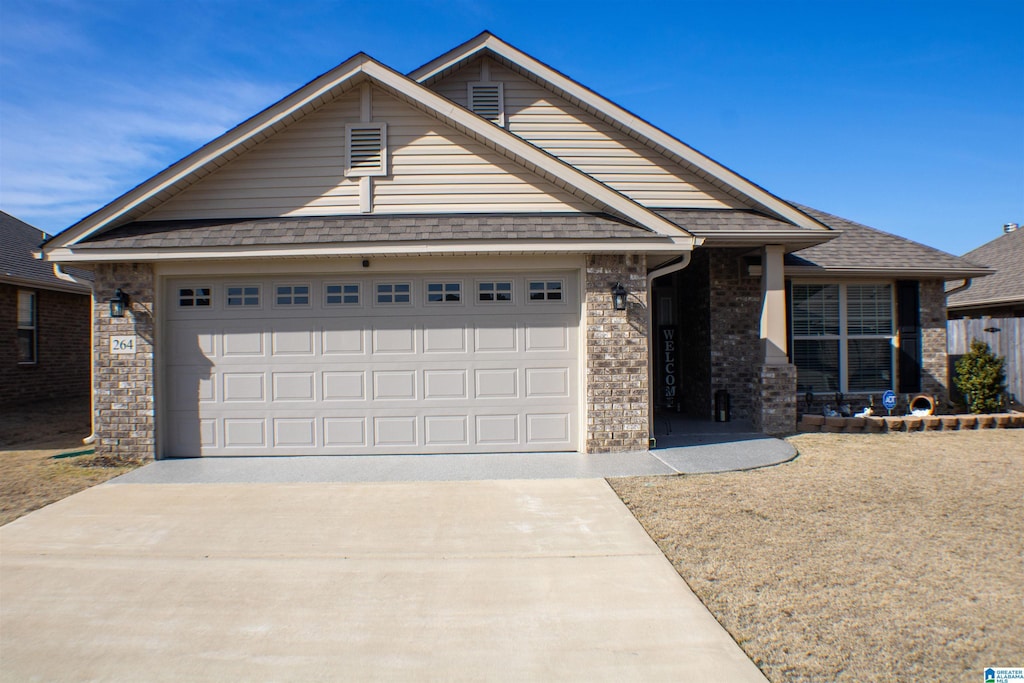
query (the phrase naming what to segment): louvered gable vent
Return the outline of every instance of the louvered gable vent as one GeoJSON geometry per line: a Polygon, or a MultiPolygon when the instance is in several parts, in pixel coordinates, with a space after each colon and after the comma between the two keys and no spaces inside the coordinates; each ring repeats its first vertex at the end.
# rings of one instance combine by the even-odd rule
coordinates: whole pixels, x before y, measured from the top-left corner
{"type": "Polygon", "coordinates": [[[501,126],[505,125],[503,94],[503,84],[499,82],[480,82],[469,84],[468,98],[471,111],[501,126]]]}
{"type": "Polygon", "coordinates": [[[382,123],[359,123],[346,126],[346,143],[348,164],[345,175],[352,176],[381,176],[387,174],[387,159],[386,124],[382,123]]]}

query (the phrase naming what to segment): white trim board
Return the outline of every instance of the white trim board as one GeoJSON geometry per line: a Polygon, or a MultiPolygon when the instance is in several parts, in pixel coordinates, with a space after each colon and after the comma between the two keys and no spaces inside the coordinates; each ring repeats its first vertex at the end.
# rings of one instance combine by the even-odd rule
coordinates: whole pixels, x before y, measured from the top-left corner
{"type": "Polygon", "coordinates": [[[679,240],[570,240],[508,241],[492,240],[487,243],[433,242],[359,244],[326,247],[320,244],[300,245],[253,245],[237,247],[200,247],[165,249],[135,248],[131,249],[69,248],[54,249],[48,255],[48,260],[64,263],[118,261],[124,262],[193,259],[256,258],[395,255],[410,256],[421,254],[452,255],[505,254],[638,253],[672,252],[681,253],[691,251],[694,240],[688,238],[679,240]]]}

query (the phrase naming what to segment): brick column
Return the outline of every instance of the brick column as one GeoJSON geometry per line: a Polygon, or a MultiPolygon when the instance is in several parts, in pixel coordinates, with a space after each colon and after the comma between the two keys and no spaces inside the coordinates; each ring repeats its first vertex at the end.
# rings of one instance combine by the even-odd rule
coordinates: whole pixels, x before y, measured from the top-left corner
{"type": "Polygon", "coordinates": [[[760,369],[757,382],[755,398],[754,425],[757,430],[769,434],[779,435],[791,433],[796,430],[797,410],[797,368],[791,364],[781,364],[777,365],[763,365],[760,369]]]}
{"type": "Polygon", "coordinates": [[[155,456],[154,381],[154,364],[153,341],[155,304],[153,267],[149,264],[100,264],[95,269],[94,301],[95,315],[94,363],[96,454],[131,460],[152,460],[155,456]],[[130,296],[130,303],[123,318],[111,318],[108,301],[119,287],[130,296]],[[111,337],[134,337],[134,353],[111,353],[111,337]]]}
{"type": "Polygon", "coordinates": [[[767,245],[762,249],[761,304],[760,333],[762,344],[762,364],[759,369],[755,387],[755,407],[753,421],[756,428],[763,432],[771,434],[786,434],[796,430],[796,405],[797,371],[795,366],[789,363],[787,352],[788,332],[783,266],[784,250],[781,245],[767,245]]]}
{"type": "Polygon", "coordinates": [[[934,396],[936,400],[936,407],[945,406],[948,399],[949,380],[948,375],[946,313],[946,301],[943,282],[939,280],[921,280],[919,294],[921,349],[921,389],[923,393],[934,396]]]}
{"type": "Polygon", "coordinates": [[[587,426],[585,447],[587,452],[614,452],[647,450],[649,446],[648,409],[648,308],[646,284],[646,258],[642,255],[590,255],[587,260],[585,288],[586,328],[586,370],[587,426]],[[614,311],[611,288],[618,281],[628,290],[628,302],[626,311],[614,311]]]}

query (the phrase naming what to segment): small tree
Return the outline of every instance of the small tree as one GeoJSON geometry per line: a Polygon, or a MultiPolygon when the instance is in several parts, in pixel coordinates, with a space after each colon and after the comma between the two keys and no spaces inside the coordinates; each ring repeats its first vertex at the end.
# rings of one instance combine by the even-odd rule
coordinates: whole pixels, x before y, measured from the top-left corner
{"type": "Polygon", "coordinates": [[[997,412],[1002,406],[1001,399],[1005,389],[1004,359],[994,354],[987,343],[974,339],[968,352],[955,365],[956,374],[955,383],[958,390],[963,394],[969,411],[974,414],[997,412]]]}

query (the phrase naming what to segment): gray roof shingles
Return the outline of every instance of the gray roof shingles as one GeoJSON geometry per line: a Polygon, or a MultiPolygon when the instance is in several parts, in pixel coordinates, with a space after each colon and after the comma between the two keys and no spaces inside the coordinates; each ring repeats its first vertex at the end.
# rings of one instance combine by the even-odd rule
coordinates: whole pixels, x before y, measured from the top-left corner
{"type": "Polygon", "coordinates": [[[275,218],[134,222],[97,235],[76,246],[80,248],[163,248],[225,247],[252,245],[365,243],[372,242],[503,239],[508,240],[552,239],[665,239],[660,235],[605,214],[462,214],[427,216],[339,216],[311,218],[275,218]]]}
{"type": "Polygon", "coordinates": [[[712,237],[724,233],[742,232],[749,233],[766,232],[777,233],[790,232],[795,236],[805,236],[810,231],[787,222],[754,211],[730,209],[711,209],[659,208],[656,212],[699,237],[712,237]]]}
{"type": "MultiPolygon", "coordinates": [[[[372,215],[133,222],[91,237],[76,248],[161,249],[289,245],[475,240],[664,239],[661,235],[606,214],[533,214],[380,215],[372,215]]],[[[966,260],[904,238],[798,204],[792,205],[834,231],[834,239],[789,253],[786,266],[828,271],[849,271],[938,274],[949,279],[984,274],[987,270],[966,260]]],[[[783,236],[791,235],[797,244],[801,236],[812,235],[815,240],[829,231],[810,230],[752,211],[725,209],[667,209],[658,209],[658,213],[699,237],[742,234],[783,236]]]]}
{"type": "Polygon", "coordinates": [[[786,266],[837,270],[915,273],[942,273],[954,278],[975,274],[985,274],[986,269],[964,259],[901,237],[798,204],[792,205],[841,234],[833,240],[791,253],[786,258],[786,266]]]}
{"type": "MultiPolygon", "coordinates": [[[[72,283],[59,279],[53,274],[53,264],[33,258],[32,252],[37,250],[47,236],[40,230],[0,210],[0,280],[29,284],[45,289],[76,290],[87,292],[87,288],[81,288],[72,283]]],[[[91,280],[92,274],[88,271],[77,269],[66,269],[77,278],[91,280]]]]}
{"type": "Polygon", "coordinates": [[[992,275],[973,281],[971,288],[951,294],[948,298],[949,308],[958,308],[991,304],[1012,304],[1024,301],[1024,228],[1018,228],[999,237],[965,254],[964,259],[993,268],[996,272],[992,275]]]}

